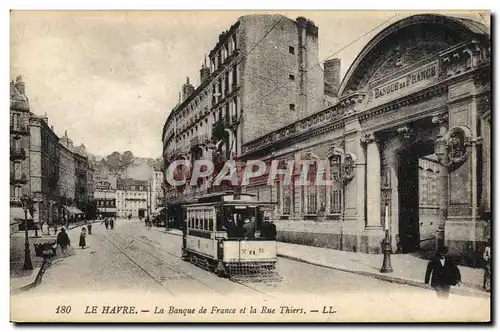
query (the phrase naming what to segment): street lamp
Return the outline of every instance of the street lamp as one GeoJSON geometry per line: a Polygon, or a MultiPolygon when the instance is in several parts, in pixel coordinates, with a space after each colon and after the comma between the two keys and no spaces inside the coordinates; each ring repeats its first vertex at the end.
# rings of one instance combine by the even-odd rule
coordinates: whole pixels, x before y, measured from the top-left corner
{"type": "Polygon", "coordinates": [[[390,256],[391,252],[391,246],[389,228],[390,223],[389,220],[389,205],[390,204],[386,203],[385,208],[385,220],[384,225],[385,235],[383,243],[383,264],[380,271],[383,273],[388,273],[393,272],[393,270],[391,264],[390,256]]]}
{"type": "Polygon", "coordinates": [[[27,215],[29,210],[31,215],[33,215],[33,202],[29,196],[25,195],[24,194],[22,198],[21,196],[21,203],[22,201],[25,217],[25,259],[24,263],[23,270],[33,270],[33,266],[31,261],[30,250],[29,240],[28,229],[28,220],[27,215]]]}

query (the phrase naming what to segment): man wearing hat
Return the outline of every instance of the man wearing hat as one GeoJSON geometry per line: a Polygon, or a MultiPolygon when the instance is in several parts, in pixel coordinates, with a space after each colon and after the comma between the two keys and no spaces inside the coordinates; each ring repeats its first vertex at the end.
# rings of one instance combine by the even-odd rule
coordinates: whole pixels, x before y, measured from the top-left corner
{"type": "Polygon", "coordinates": [[[63,227],[57,237],[57,243],[61,248],[62,253],[65,257],[67,253],[67,248],[69,244],[70,246],[70,240],[68,236],[68,235],[63,227]]]}
{"type": "Polygon", "coordinates": [[[458,268],[447,255],[447,248],[440,248],[437,253],[435,258],[428,263],[426,271],[425,280],[426,285],[430,280],[430,285],[434,288],[439,298],[448,298],[451,286],[459,285],[461,281],[461,276],[458,268]]]}

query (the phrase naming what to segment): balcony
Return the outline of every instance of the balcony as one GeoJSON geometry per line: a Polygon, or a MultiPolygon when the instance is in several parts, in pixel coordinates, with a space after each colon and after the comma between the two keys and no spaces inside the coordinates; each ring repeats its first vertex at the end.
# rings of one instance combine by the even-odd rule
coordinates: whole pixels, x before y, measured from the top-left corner
{"type": "Polygon", "coordinates": [[[207,143],[208,139],[208,135],[204,134],[206,135],[198,135],[194,137],[190,140],[190,148],[192,149],[196,147],[205,145],[207,143]]]}
{"type": "Polygon", "coordinates": [[[26,157],[26,152],[24,148],[11,148],[10,151],[10,160],[24,160],[26,157]]]}
{"type": "Polygon", "coordinates": [[[30,131],[29,126],[25,125],[12,125],[11,124],[10,129],[11,134],[18,135],[29,135],[30,131]]]}
{"type": "Polygon", "coordinates": [[[12,196],[10,198],[10,206],[15,206],[22,207],[22,203],[21,198],[22,197],[12,196]]]}
{"type": "Polygon", "coordinates": [[[16,109],[22,111],[29,111],[29,105],[27,101],[26,101],[11,99],[10,102],[10,108],[12,109],[16,109]]]}
{"type": "Polygon", "coordinates": [[[10,176],[10,183],[14,185],[19,185],[26,184],[28,181],[26,174],[23,173],[19,175],[17,175],[13,173],[11,173],[10,176]]]}

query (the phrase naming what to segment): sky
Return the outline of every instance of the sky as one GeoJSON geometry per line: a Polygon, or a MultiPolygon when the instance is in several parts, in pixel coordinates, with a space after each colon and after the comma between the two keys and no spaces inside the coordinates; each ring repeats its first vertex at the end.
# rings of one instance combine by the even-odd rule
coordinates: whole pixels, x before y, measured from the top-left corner
{"type": "MultiPolygon", "coordinates": [[[[11,11],[11,33],[10,76],[11,80],[21,74],[26,84],[26,91],[33,112],[38,115],[46,114],[57,135],[62,136],[65,130],[76,145],[84,143],[88,151],[97,156],[105,156],[115,151],[122,152],[130,150],[135,156],[157,158],[162,155],[161,137],[163,125],[169,113],[178,100],[182,85],[188,75],[195,86],[199,85],[199,71],[204,57],[215,45],[221,32],[227,30],[241,15],[266,12],[222,11],[11,11]]],[[[387,26],[415,12],[374,12],[364,11],[348,12],[326,11],[279,12],[292,19],[302,15],[315,22],[319,29],[319,61],[335,57],[341,59],[342,77],[357,55],[371,38],[387,26]]],[[[455,16],[471,18],[489,26],[489,16],[455,12],[455,16]]],[[[265,38],[272,38],[272,32],[265,38]]]]}

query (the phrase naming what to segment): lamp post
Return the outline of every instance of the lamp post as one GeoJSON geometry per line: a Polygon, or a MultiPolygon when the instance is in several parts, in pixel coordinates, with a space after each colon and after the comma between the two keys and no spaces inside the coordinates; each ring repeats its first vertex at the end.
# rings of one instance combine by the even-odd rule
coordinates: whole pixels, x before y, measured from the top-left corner
{"type": "Polygon", "coordinates": [[[23,206],[25,217],[25,258],[24,263],[23,270],[33,270],[33,266],[31,261],[30,250],[29,242],[28,227],[28,220],[27,216],[28,212],[28,209],[30,209],[30,214],[32,210],[32,201],[30,197],[25,195],[20,199],[23,205],[23,206]]]}
{"type": "Polygon", "coordinates": [[[384,256],[383,260],[383,264],[380,271],[383,273],[388,273],[393,272],[393,270],[391,264],[390,256],[391,252],[391,247],[389,229],[389,205],[390,204],[386,203],[385,208],[385,220],[384,224],[385,236],[383,243],[383,252],[384,256]]]}

